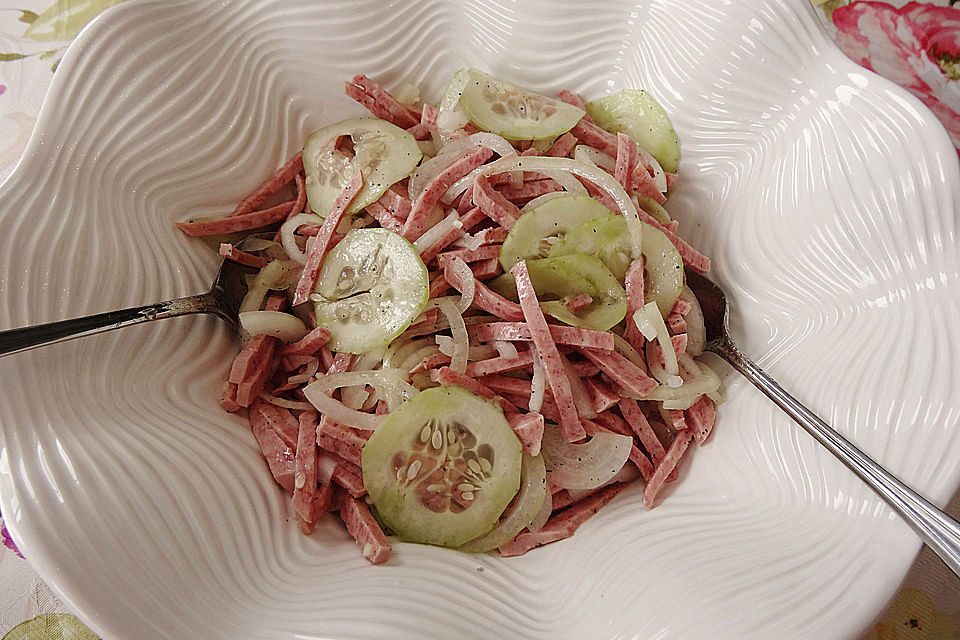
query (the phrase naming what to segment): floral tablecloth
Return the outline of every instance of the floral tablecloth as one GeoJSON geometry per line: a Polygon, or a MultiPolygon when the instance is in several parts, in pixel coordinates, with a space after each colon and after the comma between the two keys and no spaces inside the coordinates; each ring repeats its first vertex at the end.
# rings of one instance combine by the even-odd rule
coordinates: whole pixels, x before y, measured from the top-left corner
{"type": "MultiPolygon", "coordinates": [[[[811,0],[843,51],[855,61],[907,88],[926,104],[947,129],[955,145],[960,149],[960,8],[954,7],[960,0],[935,0],[931,2],[811,0]]],[[[66,47],[88,21],[119,0],[0,0],[0,180],[13,170],[33,127],[45,92],[66,47]]],[[[873,629],[868,630],[863,640],[960,640],[960,583],[930,550],[923,549],[900,591],[873,629]]],[[[17,550],[0,519],[0,632],[3,640],[96,640],[96,636],[84,627],[56,597],[17,550]]],[[[956,518],[960,513],[960,493],[946,509],[956,518]]]]}

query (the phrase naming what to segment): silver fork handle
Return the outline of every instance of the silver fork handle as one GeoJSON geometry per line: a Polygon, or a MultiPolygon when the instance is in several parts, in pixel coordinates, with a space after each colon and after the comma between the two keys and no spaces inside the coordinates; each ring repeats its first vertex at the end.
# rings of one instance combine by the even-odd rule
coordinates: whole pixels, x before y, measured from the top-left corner
{"type": "Polygon", "coordinates": [[[0,356],[16,353],[41,346],[87,336],[144,322],[187,314],[208,312],[222,315],[211,293],[181,298],[150,305],[125,309],[61,321],[19,328],[0,332],[0,356]]]}
{"type": "Polygon", "coordinates": [[[708,344],[707,348],[726,360],[873,489],[896,512],[905,520],[918,535],[947,565],[955,574],[960,575],[960,524],[903,483],[866,455],[788,393],[771,377],[748,358],[729,339],[708,344]]]}

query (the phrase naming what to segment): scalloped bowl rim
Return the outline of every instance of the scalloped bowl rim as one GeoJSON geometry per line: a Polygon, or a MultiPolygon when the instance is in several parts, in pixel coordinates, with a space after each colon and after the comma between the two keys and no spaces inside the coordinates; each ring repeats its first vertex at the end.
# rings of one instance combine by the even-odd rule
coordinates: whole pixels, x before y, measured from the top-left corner
{"type": "MultiPolygon", "coordinates": [[[[113,6],[89,23],[78,35],[69,47],[47,92],[37,123],[19,160],[11,173],[0,185],[0,192],[22,172],[30,170],[32,162],[41,160],[45,151],[43,144],[44,126],[58,108],[51,102],[74,82],[69,72],[86,49],[95,48],[99,31],[124,14],[135,12],[140,5],[150,3],[155,0],[142,0],[113,6]]],[[[38,572],[64,601],[77,610],[96,632],[115,638],[122,621],[101,619],[92,607],[88,597],[75,576],[71,576],[43,553],[44,541],[21,537],[18,522],[12,519],[7,526],[38,572]]],[[[943,127],[918,99],[904,89],[848,60],[821,27],[820,44],[832,50],[833,55],[829,62],[871,76],[871,82],[877,83],[926,115],[931,138],[927,141],[931,153],[956,154],[943,127]]],[[[884,590],[892,594],[921,545],[918,539],[910,546],[904,546],[888,558],[891,566],[896,566],[899,572],[889,572],[881,578],[884,590]]],[[[949,477],[932,496],[934,502],[942,505],[960,485],[960,467],[955,466],[949,477]]],[[[5,509],[11,509],[12,489],[10,478],[10,461],[4,459],[0,465],[8,469],[0,473],[0,499],[5,509]]],[[[805,4],[798,10],[810,12],[814,9],[805,4]]],[[[946,177],[955,181],[958,173],[953,171],[946,177]]],[[[880,613],[883,603],[877,603],[876,614],[880,613]]]]}

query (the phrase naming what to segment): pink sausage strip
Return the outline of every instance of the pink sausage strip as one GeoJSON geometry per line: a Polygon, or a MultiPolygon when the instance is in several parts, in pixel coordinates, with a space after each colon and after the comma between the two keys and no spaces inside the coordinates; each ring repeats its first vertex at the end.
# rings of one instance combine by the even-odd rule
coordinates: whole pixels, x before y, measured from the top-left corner
{"type": "Polygon", "coordinates": [[[267,259],[261,256],[257,256],[243,251],[233,245],[225,243],[221,243],[219,249],[219,254],[225,258],[246,266],[257,268],[263,268],[268,263],[267,259]]]}
{"type": "Polygon", "coordinates": [[[359,468],[362,466],[361,455],[362,444],[360,448],[354,447],[347,443],[321,431],[317,431],[315,435],[315,440],[318,445],[328,453],[335,454],[359,468]]]}
{"type": "Polygon", "coordinates": [[[686,422],[686,417],[683,411],[679,410],[664,410],[670,426],[677,431],[684,431],[688,429],[688,426],[686,422]]]}
{"type": "Polygon", "coordinates": [[[316,431],[318,419],[317,411],[304,411],[299,418],[299,429],[295,459],[295,470],[293,500],[293,504],[301,519],[311,524],[315,522],[313,504],[316,496],[317,484],[317,454],[316,431]]]}
{"type": "Polygon", "coordinates": [[[475,278],[485,280],[493,277],[501,273],[499,258],[492,258],[477,262],[470,266],[475,278]]]}
{"type": "Polygon", "coordinates": [[[430,376],[431,380],[441,385],[449,385],[460,386],[473,393],[487,399],[494,399],[498,401],[505,413],[516,413],[517,409],[513,404],[504,399],[499,397],[496,393],[472,377],[454,371],[448,367],[444,366],[437,370],[431,371],[430,376]]]}
{"type": "MultiPolygon", "coordinates": [[[[475,291],[473,305],[505,320],[514,321],[522,320],[524,316],[520,306],[492,291],[475,277],[475,291]]],[[[444,272],[445,279],[456,289],[462,293],[464,286],[460,274],[454,272],[448,265],[444,272]]]]}
{"type": "MultiPolygon", "coordinates": [[[[579,95],[568,90],[564,89],[556,93],[557,98],[566,103],[577,107],[586,112],[585,102],[579,95]]],[[[582,119],[591,123],[593,122],[589,114],[585,114],[582,119]]]]}
{"type": "Polygon", "coordinates": [[[472,193],[473,200],[483,213],[508,230],[512,229],[520,215],[519,208],[499,192],[495,190],[487,177],[482,175],[476,179],[472,193]]]}
{"type": "Polygon", "coordinates": [[[541,443],[544,427],[544,416],[539,413],[531,413],[522,414],[513,414],[508,417],[508,422],[520,441],[522,446],[522,450],[532,456],[540,455],[541,443]]]}
{"type": "Polygon", "coordinates": [[[685,319],[682,315],[672,312],[665,318],[665,322],[669,330],[674,334],[686,332],[687,328],[687,323],[685,319]]]}
{"type": "Polygon", "coordinates": [[[499,552],[502,557],[521,555],[532,549],[553,542],[568,538],[585,522],[613,499],[618,493],[628,486],[622,483],[616,483],[603,488],[596,493],[578,501],[556,515],[552,516],[538,532],[525,532],[520,534],[510,542],[500,547],[499,552]]]}
{"type": "Polygon", "coordinates": [[[373,564],[379,564],[387,561],[391,554],[392,548],[364,501],[348,495],[342,497],[339,504],[338,511],[349,532],[360,548],[364,557],[373,564]]]}
{"type": "Polygon", "coordinates": [[[577,125],[570,131],[581,143],[599,150],[613,157],[617,157],[617,137],[601,128],[592,122],[588,122],[586,117],[579,121],[577,125]]]}
{"type": "Polygon", "coordinates": [[[481,147],[469,151],[461,156],[443,171],[428,182],[424,187],[423,191],[418,195],[411,211],[405,222],[402,236],[413,242],[423,234],[427,220],[432,210],[438,203],[442,195],[458,180],[464,177],[488,160],[494,154],[489,148],[481,147]]]}
{"type": "Polygon", "coordinates": [[[264,401],[258,400],[252,405],[252,410],[259,412],[269,425],[288,446],[295,448],[298,442],[299,424],[296,418],[287,410],[264,401]]]}
{"type": "Polygon", "coordinates": [[[607,410],[616,405],[621,397],[618,390],[612,388],[607,385],[592,378],[584,378],[583,381],[591,398],[594,410],[599,414],[607,410]]]}
{"type": "Polygon", "coordinates": [[[715,403],[707,396],[703,396],[693,405],[683,412],[687,423],[692,431],[698,445],[703,445],[715,426],[717,416],[715,403]]]}
{"type": "Polygon", "coordinates": [[[279,344],[279,340],[263,334],[252,337],[235,359],[228,377],[228,381],[238,386],[234,400],[240,407],[248,407],[261,393],[267,380],[272,373],[276,348],[279,344]]]}
{"type": "Polygon", "coordinates": [[[401,128],[407,129],[420,123],[421,114],[414,109],[399,102],[380,85],[362,74],[358,74],[349,82],[345,84],[345,93],[365,106],[377,117],[384,119],[401,128]]]}
{"type": "Polygon", "coordinates": [[[302,153],[298,153],[269,177],[258,187],[238,204],[228,217],[236,217],[253,211],[270,197],[278,192],[303,170],[302,153]]]}
{"type": "MultiPolygon", "coordinates": [[[[562,325],[549,325],[549,330],[554,341],[558,344],[563,344],[572,346],[608,350],[614,350],[614,341],[611,333],[562,325]]],[[[494,340],[509,341],[529,341],[533,339],[528,325],[522,322],[499,322],[473,325],[467,329],[471,340],[485,342],[494,340]]]]}
{"type": "Polygon", "coordinates": [[[219,403],[224,410],[231,413],[237,412],[242,408],[236,401],[237,385],[228,381],[225,381],[222,387],[221,395],[219,399],[219,403]]]}
{"type": "Polygon", "coordinates": [[[467,363],[465,375],[475,377],[480,377],[492,374],[518,370],[532,367],[533,362],[532,353],[528,350],[520,353],[518,358],[509,358],[499,357],[467,363]]]}
{"type": "Polygon", "coordinates": [[[529,200],[533,198],[553,192],[562,191],[562,187],[555,180],[549,179],[538,180],[527,182],[518,187],[510,186],[498,190],[500,194],[510,202],[529,200]]]}
{"type": "Polygon", "coordinates": [[[372,215],[383,228],[399,233],[403,230],[403,221],[397,217],[378,202],[374,202],[366,207],[366,211],[372,215]]]}
{"type": "Polygon", "coordinates": [[[363,485],[361,467],[332,452],[325,451],[323,455],[327,456],[336,461],[337,465],[332,474],[332,480],[345,489],[353,497],[360,498],[367,493],[363,485]]]}
{"type": "Polygon", "coordinates": [[[361,173],[357,171],[350,182],[337,197],[330,212],[324,220],[307,256],[307,260],[293,296],[293,305],[298,305],[308,301],[309,295],[315,284],[318,276],[332,236],[348,207],[363,186],[363,178],[361,173]]]}
{"type": "Polygon", "coordinates": [[[643,494],[643,503],[646,508],[652,508],[657,495],[669,475],[673,472],[693,438],[692,433],[688,430],[680,432],[671,444],[663,459],[657,467],[652,477],[645,486],[643,494]]]}
{"type": "Polygon", "coordinates": [[[521,396],[529,396],[531,392],[531,381],[495,374],[491,374],[484,377],[483,382],[487,387],[499,393],[521,396]]]}
{"type": "Polygon", "coordinates": [[[421,259],[425,264],[429,264],[439,253],[452,244],[461,237],[470,231],[487,218],[478,207],[474,208],[461,215],[459,220],[462,228],[449,230],[435,245],[426,249],[421,255],[421,259]]]}
{"type": "Polygon", "coordinates": [[[680,238],[672,231],[661,224],[655,219],[643,210],[639,208],[638,212],[640,219],[644,222],[661,230],[675,246],[680,254],[684,264],[692,268],[699,273],[706,273],[710,267],[710,259],[692,247],[680,238]]]}
{"type": "Polygon", "coordinates": [[[642,166],[638,166],[627,179],[628,184],[630,185],[626,192],[630,193],[637,192],[656,201],[658,204],[662,204],[666,201],[666,197],[657,187],[654,179],[650,173],[642,166]]]}
{"type": "Polygon", "coordinates": [[[636,401],[630,398],[622,398],[618,401],[621,413],[645,449],[650,455],[654,465],[659,465],[666,453],[665,449],[640,409],[636,401]]]}
{"type": "Polygon", "coordinates": [[[331,333],[326,329],[321,327],[317,327],[311,331],[299,341],[281,347],[280,352],[281,357],[286,357],[296,355],[311,355],[315,353],[329,341],[331,333]]]}
{"type": "Polygon", "coordinates": [[[231,217],[213,220],[179,222],[174,224],[183,232],[192,237],[205,237],[255,229],[269,225],[286,219],[295,201],[291,200],[268,209],[251,212],[231,217]]]}
{"type": "Polygon", "coordinates": [[[295,463],[295,454],[291,446],[284,442],[276,432],[269,425],[261,413],[254,408],[249,413],[251,428],[259,447],[276,482],[289,493],[293,493],[294,489],[295,463]]]}
{"type": "Polygon", "coordinates": [[[657,382],[638,367],[618,353],[610,351],[601,351],[582,349],[581,352],[592,362],[596,365],[614,381],[624,389],[633,393],[640,398],[644,398],[657,386],[657,382]]]}
{"type": "Polygon", "coordinates": [[[636,143],[628,135],[621,133],[617,133],[617,149],[614,176],[628,194],[633,191],[633,173],[636,168],[639,154],[636,143]]]}
{"type": "Polygon", "coordinates": [[[444,252],[437,255],[438,264],[445,269],[446,264],[458,257],[468,263],[499,257],[500,249],[500,245],[489,244],[480,246],[475,250],[463,248],[444,252]]]}
{"type": "Polygon", "coordinates": [[[580,440],[586,435],[578,416],[570,383],[563,366],[563,362],[541,309],[528,273],[525,261],[520,261],[511,270],[515,277],[521,308],[530,331],[534,347],[539,355],[545,371],[547,381],[554,394],[560,415],[559,427],[561,433],[566,441],[573,442],[580,440]]]}
{"type": "Polygon", "coordinates": [[[556,139],[549,149],[545,152],[544,156],[557,157],[568,157],[579,141],[575,136],[568,132],[556,139]]]}

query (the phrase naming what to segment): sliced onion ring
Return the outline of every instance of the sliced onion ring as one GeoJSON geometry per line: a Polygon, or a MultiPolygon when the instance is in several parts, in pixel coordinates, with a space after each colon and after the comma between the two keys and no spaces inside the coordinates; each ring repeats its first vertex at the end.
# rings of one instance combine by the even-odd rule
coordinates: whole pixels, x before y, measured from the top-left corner
{"type": "Polygon", "coordinates": [[[451,268],[454,273],[457,274],[463,286],[460,299],[456,302],[456,307],[461,314],[467,310],[472,304],[474,299],[476,287],[476,281],[470,268],[463,259],[458,256],[451,261],[451,268]]]}
{"type": "Polygon", "coordinates": [[[260,310],[263,302],[270,290],[283,290],[294,284],[299,277],[301,269],[297,263],[290,261],[273,260],[263,267],[249,283],[248,291],[241,302],[239,312],[260,310]]]}
{"type": "Polygon", "coordinates": [[[549,427],[544,430],[542,441],[542,454],[550,480],[553,484],[569,490],[583,490],[595,488],[611,480],[620,470],[628,459],[633,441],[629,436],[605,432],[597,433],[586,444],[575,444],[567,443],[560,434],[558,428],[549,427]]]}
{"type": "Polygon", "coordinates": [[[653,176],[655,187],[662,193],[666,193],[667,189],[666,176],[659,162],[655,157],[638,144],[637,149],[640,155],[642,155],[648,164],[650,165],[654,172],[653,176]]]}
{"type": "Polygon", "coordinates": [[[529,411],[534,412],[539,412],[542,408],[546,389],[545,372],[543,365],[535,349],[530,350],[533,360],[531,384],[531,394],[528,406],[529,411]]]}
{"type": "Polygon", "coordinates": [[[300,250],[296,240],[295,233],[301,226],[310,225],[319,225],[323,223],[323,218],[316,214],[300,213],[289,218],[280,228],[280,235],[281,243],[288,257],[292,260],[304,266],[307,260],[306,253],[300,250]]]}
{"type": "Polygon", "coordinates": [[[454,348],[451,357],[450,369],[456,372],[463,373],[466,369],[469,353],[469,339],[463,318],[455,303],[449,298],[441,298],[438,302],[439,309],[444,315],[450,325],[454,348]]]}
{"type": "Polygon", "coordinates": [[[684,410],[696,403],[702,395],[714,393],[720,388],[721,381],[718,375],[708,366],[702,363],[696,363],[699,373],[687,379],[678,387],[659,386],[652,390],[646,399],[651,400],[661,401],[666,409],[684,410]]]}
{"type": "Polygon", "coordinates": [[[391,410],[396,405],[419,391],[404,381],[402,371],[393,369],[386,369],[375,371],[354,371],[324,375],[316,381],[304,387],[303,392],[309,402],[328,418],[346,426],[367,430],[374,430],[379,424],[381,416],[366,413],[352,409],[328,395],[336,388],[359,385],[369,385],[381,392],[391,410]]]}
{"type": "Polygon", "coordinates": [[[616,159],[603,152],[598,149],[584,145],[575,146],[573,156],[575,160],[587,162],[607,171],[612,174],[615,171],[616,159]]]}
{"type": "Polygon", "coordinates": [[[428,229],[425,233],[415,240],[413,244],[418,253],[422,254],[442,240],[447,233],[462,226],[459,219],[459,213],[454,210],[442,220],[428,229]]]}
{"type": "Polygon", "coordinates": [[[239,324],[249,336],[253,336],[262,334],[278,338],[285,343],[294,342],[302,338],[308,333],[308,329],[302,321],[294,315],[278,311],[258,310],[254,311],[246,311],[239,313],[239,324]]]}
{"type": "Polygon", "coordinates": [[[557,191],[544,194],[535,198],[526,203],[520,210],[521,214],[525,213],[530,210],[546,202],[555,198],[570,195],[569,193],[562,191],[557,191]]]}
{"type": "Polygon", "coordinates": [[[277,397],[262,391],[259,395],[259,397],[266,402],[277,406],[292,410],[313,410],[314,408],[309,402],[289,400],[277,397]]]}
{"type": "Polygon", "coordinates": [[[546,523],[552,514],[553,508],[553,499],[551,491],[547,491],[541,509],[533,519],[526,527],[531,531],[539,531],[546,523]]]}
{"type": "MultiPolygon", "coordinates": [[[[365,386],[356,385],[343,388],[341,392],[341,399],[343,404],[348,407],[354,409],[360,409],[370,395],[365,386]]],[[[385,347],[379,347],[358,356],[351,367],[352,371],[368,371],[376,368],[382,360],[385,352],[385,347]]]]}

